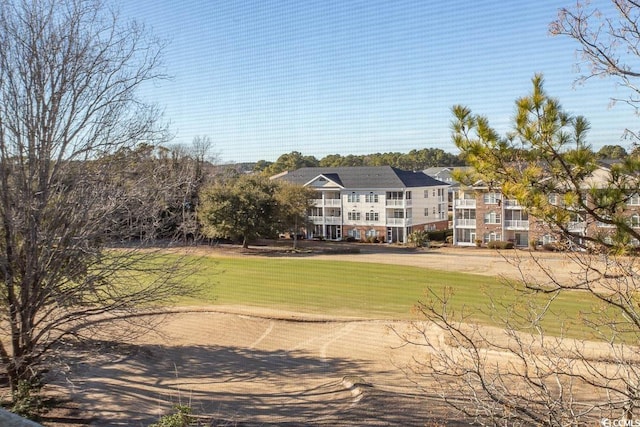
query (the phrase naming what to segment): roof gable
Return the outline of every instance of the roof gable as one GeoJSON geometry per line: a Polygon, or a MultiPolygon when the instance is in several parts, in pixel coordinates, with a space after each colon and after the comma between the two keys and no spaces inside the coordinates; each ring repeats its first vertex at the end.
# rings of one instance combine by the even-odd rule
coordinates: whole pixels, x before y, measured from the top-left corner
{"type": "Polygon", "coordinates": [[[304,186],[319,188],[344,188],[341,181],[339,175],[331,173],[321,174],[315,177],[311,180],[304,184],[304,186]]]}

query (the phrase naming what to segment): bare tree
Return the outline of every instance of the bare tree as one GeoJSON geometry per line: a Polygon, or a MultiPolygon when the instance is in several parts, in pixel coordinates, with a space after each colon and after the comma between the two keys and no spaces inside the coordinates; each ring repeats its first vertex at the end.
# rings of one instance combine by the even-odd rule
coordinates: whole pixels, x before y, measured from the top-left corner
{"type": "Polygon", "coordinates": [[[599,9],[588,1],[578,1],[573,8],[561,8],[558,14],[558,18],[550,25],[550,32],[555,35],[567,36],[577,41],[579,45],[578,52],[580,56],[581,64],[586,65],[580,68],[581,75],[578,81],[585,81],[593,77],[610,77],[631,91],[627,99],[614,99],[613,101],[624,101],[631,105],[637,112],[640,105],[640,88],[637,83],[637,79],[640,75],[640,70],[637,65],[640,54],[640,2],[628,0],[611,0],[612,11],[604,10],[602,2],[599,9]]]}
{"type": "MultiPolygon", "coordinates": [[[[111,319],[126,317],[153,302],[162,301],[185,291],[176,274],[178,265],[169,258],[165,263],[153,262],[153,254],[135,249],[105,250],[106,229],[114,213],[133,205],[142,211],[154,195],[137,192],[135,182],[125,182],[115,173],[126,158],[111,155],[143,141],[152,144],[165,134],[157,126],[158,111],[136,98],[136,90],[146,82],[163,77],[160,66],[162,44],[148,36],[144,29],[133,22],[123,22],[102,0],[14,0],[0,3],[0,271],[2,279],[0,294],[0,320],[4,335],[0,343],[0,358],[13,392],[21,382],[30,383],[36,380],[43,362],[63,337],[91,332],[96,324],[111,319]]],[[[142,245],[150,235],[137,241],[142,245]]],[[[155,179],[151,175],[137,179],[155,179]]]]}
{"type": "MultiPolygon", "coordinates": [[[[563,255],[565,264],[560,270],[551,266],[548,255],[535,253],[504,256],[521,271],[519,277],[504,278],[504,288],[487,292],[486,306],[461,307],[456,304],[456,289],[448,289],[442,293],[432,291],[416,308],[428,322],[416,322],[413,331],[405,336],[407,342],[428,348],[425,357],[416,359],[413,369],[414,379],[428,379],[428,392],[437,394],[454,408],[481,425],[525,425],[574,426],[592,423],[601,418],[639,419],[640,412],[640,315],[637,247],[640,243],[640,213],[638,209],[640,160],[631,158],[604,168],[585,142],[588,123],[563,111],[558,101],[544,93],[542,76],[535,76],[531,94],[516,101],[517,111],[513,130],[503,137],[490,127],[487,119],[461,106],[454,107],[453,140],[476,170],[474,177],[502,191],[505,198],[514,199],[538,221],[538,233],[546,233],[557,240],[558,247],[574,249],[563,255]],[[571,315],[560,310],[559,301],[581,304],[579,314],[571,315]],[[577,215],[585,225],[580,229],[571,226],[577,215]]],[[[541,238],[531,227],[529,239],[541,238]]]]}

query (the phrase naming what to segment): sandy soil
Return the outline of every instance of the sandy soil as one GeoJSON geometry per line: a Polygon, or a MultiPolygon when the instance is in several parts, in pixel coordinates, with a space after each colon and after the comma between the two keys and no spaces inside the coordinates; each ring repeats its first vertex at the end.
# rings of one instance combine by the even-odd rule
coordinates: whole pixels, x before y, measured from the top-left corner
{"type": "MultiPolygon", "coordinates": [[[[65,397],[63,408],[48,415],[44,425],[145,426],[156,421],[176,404],[189,404],[196,413],[206,415],[221,425],[425,425],[442,420],[448,425],[456,425],[435,399],[424,398],[427,393],[409,380],[404,371],[414,357],[421,358],[425,349],[404,347],[397,333],[410,326],[404,322],[347,320],[252,308],[213,306],[169,316],[157,332],[138,339],[135,345],[96,343],[97,355],[75,348],[68,351],[70,361],[65,370],[57,372],[56,392],[65,397]]],[[[467,249],[445,249],[414,251],[370,246],[359,254],[337,255],[317,254],[315,258],[409,265],[489,275],[519,276],[519,271],[495,252],[467,249]]],[[[221,256],[282,256],[278,252],[252,251],[243,254],[225,249],[199,248],[200,253],[221,256]]],[[[563,257],[549,254],[546,260],[561,274],[568,265],[563,257]]]]}

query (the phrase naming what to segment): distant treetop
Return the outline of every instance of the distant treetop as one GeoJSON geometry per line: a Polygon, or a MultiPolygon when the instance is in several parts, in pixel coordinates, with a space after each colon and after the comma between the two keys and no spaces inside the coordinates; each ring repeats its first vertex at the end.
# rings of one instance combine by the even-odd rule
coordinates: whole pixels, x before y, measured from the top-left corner
{"type": "Polygon", "coordinates": [[[465,162],[458,156],[444,151],[438,148],[427,148],[419,150],[412,150],[408,153],[391,152],[362,155],[349,155],[343,156],[339,154],[328,155],[319,160],[312,156],[303,156],[300,152],[294,151],[282,155],[273,163],[262,160],[256,163],[254,171],[263,173],[267,175],[274,175],[287,170],[294,170],[304,167],[332,167],[355,166],[390,166],[405,170],[420,170],[436,166],[464,166],[465,162]]]}

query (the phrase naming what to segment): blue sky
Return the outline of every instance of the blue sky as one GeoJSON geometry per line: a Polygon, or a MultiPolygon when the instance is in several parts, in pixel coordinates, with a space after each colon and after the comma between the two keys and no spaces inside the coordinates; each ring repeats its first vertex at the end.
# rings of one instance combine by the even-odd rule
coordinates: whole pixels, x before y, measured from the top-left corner
{"type": "Polygon", "coordinates": [[[460,103],[489,118],[491,124],[502,133],[507,130],[514,111],[514,100],[529,93],[533,73],[544,73],[547,92],[559,99],[567,111],[588,117],[592,125],[589,141],[596,148],[606,144],[629,145],[621,137],[625,128],[635,128],[637,119],[630,107],[620,103],[611,108],[610,98],[627,94],[611,80],[592,80],[576,88],[576,44],[570,39],[548,35],[548,26],[562,6],[571,6],[572,1],[377,1],[305,1],[149,0],[121,0],[122,13],[146,24],[157,36],[170,42],[165,51],[166,70],[173,78],[145,88],[142,97],[161,106],[175,136],[174,143],[190,143],[195,136],[210,136],[223,162],[269,160],[294,150],[321,158],[329,154],[362,154],[438,147],[456,154],[450,136],[451,106],[460,103]]]}

